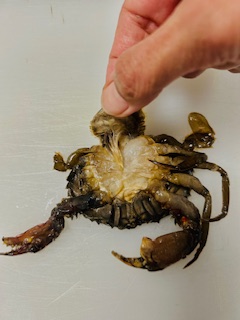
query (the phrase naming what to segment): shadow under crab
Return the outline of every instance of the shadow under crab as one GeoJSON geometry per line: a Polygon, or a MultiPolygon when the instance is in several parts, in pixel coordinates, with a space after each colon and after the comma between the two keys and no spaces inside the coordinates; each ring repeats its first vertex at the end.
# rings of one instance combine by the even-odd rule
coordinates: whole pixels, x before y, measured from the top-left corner
{"type": "Polygon", "coordinates": [[[2,254],[11,256],[31,252],[36,252],[42,249],[58,237],[64,227],[64,218],[72,218],[80,214],[93,221],[106,224],[120,229],[133,228],[144,223],[158,222],[164,217],[170,215],[182,229],[159,237],[154,240],[144,237],[141,245],[139,258],[127,258],[113,251],[113,255],[127,264],[135,267],[147,269],[151,271],[161,270],[187,256],[196,249],[194,257],[187,263],[186,267],[190,265],[197,260],[207,241],[210,222],[221,220],[227,215],[229,203],[229,180],[226,172],[216,164],[207,161],[206,154],[195,151],[196,148],[210,148],[214,141],[214,132],[204,116],[198,113],[191,113],[188,120],[193,132],[181,143],[174,138],[164,134],[156,136],[150,136],[144,135],[145,125],[143,112],[140,111],[126,118],[115,118],[100,110],[94,117],[91,123],[91,130],[100,140],[100,144],[89,148],[81,148],[72,153],[65,162],[60,154],[56,153],[54,157],[54,169],[61,171],[71,170],[67,180],[68,197],[63,199],[52,211],[50,217],[45,223],[38,225],[15,237],[3,237],[4,244],[12,246],[12,251],[2,254]],[[211,219],[212,205],[211,195],[208,190],[193,174],[195,168],[216,171],[222,176],[222,212],[215,217],[211,219]],[[192,190],[204,197],[205,201],[202,215],[200,215],[197,207],[188,199],[192,190]]]}

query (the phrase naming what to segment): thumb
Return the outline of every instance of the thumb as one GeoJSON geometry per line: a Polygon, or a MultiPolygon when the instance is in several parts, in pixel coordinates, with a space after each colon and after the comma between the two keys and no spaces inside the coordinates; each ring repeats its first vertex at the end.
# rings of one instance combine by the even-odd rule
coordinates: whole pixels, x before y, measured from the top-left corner
{"type": "Polygon", "coordinates": [[[199,21],[196,14],[190,10],[184,11],[180,4],[178,7],[165,23],[153,33],[137,44],[128,49],[120,55],[116,63],[114,73],[113,80],[103,92],[102,99],[103,108],[109,113],[118,116],[126,116],[136,111],[145,106],[158,96],[162,89],[180,76],[197,74],[199,70],[203,70],[208,67],[208,61],[201,35],[202,33],[206,38],[206,26],[205,22],[199,21]]]}

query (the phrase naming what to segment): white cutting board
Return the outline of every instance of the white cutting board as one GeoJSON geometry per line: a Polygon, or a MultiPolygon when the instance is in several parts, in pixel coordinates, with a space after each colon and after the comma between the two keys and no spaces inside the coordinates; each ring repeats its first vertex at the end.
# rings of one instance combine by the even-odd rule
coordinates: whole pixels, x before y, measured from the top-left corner
{"type": "MultiPolygon", "coordinates": [[[[211,225],[208,243],[197,262],[187,269],[182,269],[189,259],[178,263],[161,272],[152,273],[128,267],[115,259],[110,253],[112,249],[129,256],[138,256],[141,236],[155,237],[175,229],[173,220],[167,218],[162,223],[143,226],[131,231],[121,231],[93,223],[83,218],[67,221],[65,229],[56,241],[38,254],[28,254],[16,257],[0,256],[0,318],[6,320],[104,320],[108,319],[195,320],[210,319],[227,320],[238,320],[240,316],[240,254],[240,206],[239,202],[240,186],[240,154],[239,147],[240,125],[240,76],[221,71],[210,70],[194,80],[181,79],[169,86],[151,106],[147,107],[147,132],[152,134],[165,133],[170,134],[181,140],[190,132],[187,120],[188,112],[197,111],[205,115],[216,132],[217,139],[212,150],[206,150],[210,161],[216,162],[228,171],[231,181],[231,203],[229,217],[211,225]]],[[[65,182],[66,175],[52,170],[52,157],[55,151],[60,151],[65,157],[79,147],[89,146],[97,142],[89,131],[89,122],[100,106],[100,98],[108,58],[122,1],[118,0],[38,1],[0,1],[0,10],[0,196],[1,200],[0,219],[0,236],[15,235],[47,219],[53,207],[66,195],[65,182]]],[[[212,193],[214,214],[218,214],[221,207],[221,181],[217,173],[203,172],[197,175],[212,193]]],[[[203,201],[201,197],[195,196],[191,199],[201,208],[203,201]]],[[[1,251],[7,250],[1,245],[1,251]]]]}

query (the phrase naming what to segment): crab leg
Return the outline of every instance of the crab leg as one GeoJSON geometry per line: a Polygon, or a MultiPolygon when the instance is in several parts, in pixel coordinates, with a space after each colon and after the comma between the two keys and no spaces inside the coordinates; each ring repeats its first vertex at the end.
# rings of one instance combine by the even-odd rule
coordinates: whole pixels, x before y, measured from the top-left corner
{"type": "Polygon", "coordinates": [[[54,240],[59,236],[64,227],[64,217],[70,217],[72,218],[78,214],[81,214],[91,206],[92,207],[101,205],[101,201],[94,193],[90,194],[72,198],[68,198],[64,199],[52,210],[50,218],[46,222],[33,227],[15,237],[3,237],[3,243],[14,248],[11,251],[6,253],[0,253],[2,255],[8,255],[10,256],[17,255],[29,252],[37,252],[41,250],[54,240]]]}
{"type": "Polygon", "coordinates": [[[222,219],[227,215],[229,206],[229,188],[230,184],[228,176],[225,170],[219,166],[213,163],[207,162],[197,165],[197,168],[203,169],[207,169],[212,171],[216,171],[219,172],[222,178],[222,199],[223,197],[222,204],[222,209],[221,214],[213,218],[209,219],[210,222],[218,221],[222,219]]]}
{"type": "Polygon", "coordinates": [[[73,152],[69,155],[66,162],[64,160],[61,154],[57,152],[55,154],[53,158],[54,162],[54,169],[60,171],[66,171],[73,168],[76,164],[77,165],[80,160],[81,157],[86,154],[89,153],[89,148],[80,148],[73,152]]]}
{"type": "Polygon", "coordinates": [[[195,261],[196,261],[200,254],[206,244],[208,235],[209,227],[209,222],[211,214],[212,208],[212,201],[211,196],[209,192],[201,183],[198,178],[182,173],[178,173],[170,175],[169,174],[168,181],[169,181],[175,184],[180,185],[186,187],[188,187],[204,197],[206,199],[205,200],[202,217],[201,234],[200,241],[200,245],[194,257],[185,267],[189,266],[190,265],[195,261]]]}
{"type": "MultiPolygon", "coordinates": [[[[158,151],[160,156],[162,156],[169,157],[178,161],[172,166],[173,170],[182,171],[186,171],[192,169],[198,165],[204,162],[206,162],[208,156],[204,153],[197,152],[190,149],[187,149],[176,144],[171,145],[159,143],[158,146],[158,151]]],[[[151,162],[153,162],[160,165],[165,164],[154,160],[151,162]]]]}
{"type": "Polygon", "coordinates": [[[155,196],[157,201],[162,204],[162,206],[169,209],[171,214],[175,217],[176,221],[184,230],[171,233],[159,237],[154,240],[144,237],[141,244],[140,253],[141,257],[137,258],[127,258],[113,251],[112,254],[121,261],[131,266],[135,267],[148,269],[150,271],[161,270],[170,265],[184,258],[193,251],[198,244],[199,243],[201,231],[199,221],[200,223],[200,216],[197,208],[186,197],[165,191],[156,191],[155,196]]]}
{"type": "Polygon", "coordinates": [[[193,251],[197,244],[197,238],[195,234],[190,231],[184,230],[164,235],[152,240],[150,238],[144,237],[141,244],[140,253],[141,257],[137,258],[127,258],[113,251],[112,250],[112,254],[121,261],[131,266],[138,268],[148,269],[149,271],[153,271],[162,270],[168,266],[184,258],[193,251]]]}
{"type": "Polygon", "coordinates": [[[0,253],[0,255],[8,255],[10,256],[17,255],[29,252],[34,252],[32,253],[38,252],[58,237],[64,227],[64,217],[56,217],[53,212],[50,218],[44,223],[38,225],[34,227],[15,237],[3,237],[2,239],[5,245],[10,246],[13,248],[10,252],[0,253]]]}

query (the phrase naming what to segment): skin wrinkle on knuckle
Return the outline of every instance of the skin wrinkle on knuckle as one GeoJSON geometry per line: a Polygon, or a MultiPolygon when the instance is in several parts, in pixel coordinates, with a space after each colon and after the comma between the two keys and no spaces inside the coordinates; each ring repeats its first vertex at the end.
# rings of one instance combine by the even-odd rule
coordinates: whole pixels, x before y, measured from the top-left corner
{"type": "Polygon", "coordinates": [[[160,23],[158,22],[164,21],[171,13],[181,0],[125,0],[123,6],[128,12],[141,17],[150,18],[158,24],[160,23]]]}
{"type": "Polygon", "coordinates": [[[143,34],[144,32],[146,37],[147,36],[149,35],[157,29],[160,25],[157,20],[156,20],[151,16],[144,16],[140,14],[133,12],[129,10],[129,18],[133,24],[134,25],[138,28],[136,29],[142,30],[143,34]]]}
{"type": "Polygon", "coordinates": [[[226,13],[226,16],[231,16],[233,19],[227,19],[221,15],[218,20],[224,21],[219,25],[218,21],[213,17],[209,28],[209,32],[203,42],[202,47],[207,48],[209,67],[220,69],[228,69],[238,67],[240,63],[240,23],[239,16],[240,10],[237,8],[238,13],[237,14],[230,10],[229,13],[226,13]]]}
{"type": "Polygon", "coordinates": [[[140,16],[136,16],[136,22],[141,29],[145,31],[146,35],[147,36],[153,33],[159,26],[156,22],[152,21],[151,19],[140,16]]]}
{"type": "Polygon", "coordinates": [[[224,69],[240,65],[240,24],[239,27],[239,31],[235,32],[231,31],[235,29],[233,29],[231,23],[227,29],[212,36],[209,40],[209,45],[212,49],[213,60],[214,59],[213,67],[221,67],[224,69]]]}

